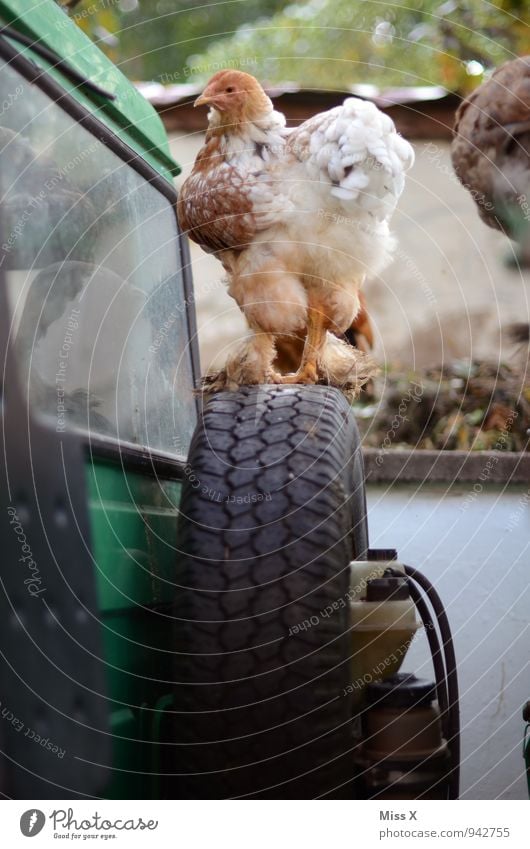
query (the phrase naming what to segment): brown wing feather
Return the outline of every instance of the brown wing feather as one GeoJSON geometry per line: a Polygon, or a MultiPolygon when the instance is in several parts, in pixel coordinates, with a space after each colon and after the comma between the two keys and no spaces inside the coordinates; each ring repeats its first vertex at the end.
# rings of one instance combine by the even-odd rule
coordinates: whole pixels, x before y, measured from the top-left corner
{"type": "Polygon", "coordinates": [[[237,250],[246,247],[253,239],[257,229],[250,199],[242,178],[238,171],[223,159],[219,151],[219,139],[214,136],[204,146],[197,157],[193,171],[189,178],[185,181],[179,194],[177,209],[180,226],[191,238],[207,251],[237,250]]]}

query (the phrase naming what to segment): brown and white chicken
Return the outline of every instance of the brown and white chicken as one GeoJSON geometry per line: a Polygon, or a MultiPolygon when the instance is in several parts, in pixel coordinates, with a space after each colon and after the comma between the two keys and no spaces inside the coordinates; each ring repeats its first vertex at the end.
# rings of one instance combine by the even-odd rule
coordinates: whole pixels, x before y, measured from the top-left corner
{"type": "Polygon", "coordinates": [[[530,250],[529,240],[530,202],[530,55],[504,63],[463,101],[456,112],[451,151],[453,166],[458,177],[475,201],[480,218],[491,227],[502,230],[525,246],[530,250]]]}
{"type": "MultiPolygon", "coordinates": [[[[472,196],[481,219],[491,227],[501,230],[518,243],[518,250],[515,256],[517,266],[530,267],[530,56],[523,56],[507,62],[502,65],[461,103],[456,113],[451,151],[453,166],[459,179],[472,196]]],[[[507,328],[509,338],[514,342],[529,344],[529,324],[517,323],[507,328]]]]}
{"type": "Polygon", "coordinates": [[[255,77],[239,71],[223,70],[214,75],[194,105],[209,105],[207,138],[179,195],[178,211],[181,227],[208,252],[215,252],[227,272],[229,292],[247,318],[250,335],[229,358],[224,371],[214,382],[214,388],[261,383],[329,383],[355,392],[374,371],[370,358],[343,340],[360,310],[360,289],[365,278],[378,273],[389,263],[394,245],[388,224],[404,185],[405,172],[413,164],[413,149],[396,131],[392,120],[373,104],[354,97],[290,130],[255,77]],[[275,362],[277,342],[305,337],[301,361],[292,374],[281,374],[275,362]]]}

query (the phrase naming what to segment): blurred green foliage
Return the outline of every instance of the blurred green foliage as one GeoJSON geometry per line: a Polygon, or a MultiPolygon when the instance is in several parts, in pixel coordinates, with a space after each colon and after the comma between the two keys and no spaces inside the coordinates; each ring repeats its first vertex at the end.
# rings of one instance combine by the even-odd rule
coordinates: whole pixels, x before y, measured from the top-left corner
{"type": "Polygon", "coordinates": [[[383,2],[376,0],[237,0],[203,3],[192,0],[83,0],[70,11],[77,23],[92,36],[130,78],[158,80],[167,83],[206,79],[218,67],[240,65],[267,82],[291,80],[307,87],[344,90],[353,84],[366,83],[381,86],[440,85],[465,93],[483,79],[483,73],[514,56],[530,53],[530,27],[525,21],[528,15],[528,0],[406,0],[383,2]]]}
{"type": "Polygon", "coordinates": [[[273,14],[286,6],[285,0],[207,0],[195,0],[82,0],[70,8],[69,14],[73,19],[121,69],[130,78],[136,80],[156,80],[167,83],[187,81],[191,77],[190,56],[204,52],[221,38],[232,36],[244,21],[253,21],[260,16],[273,14]]]}

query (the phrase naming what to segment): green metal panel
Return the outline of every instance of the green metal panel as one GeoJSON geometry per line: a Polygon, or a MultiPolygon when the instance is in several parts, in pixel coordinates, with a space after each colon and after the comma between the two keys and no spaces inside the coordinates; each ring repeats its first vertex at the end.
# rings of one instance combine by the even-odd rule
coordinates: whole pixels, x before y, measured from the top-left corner
{"type": "Polygon", "coordinates": [[[104,55],[53,0],[0,0],[0,21],[10,25],[53,51],[81,74],[115,96],[113,101],[104,98],[72,82],[59,71],[29,49],[17,44],[18,48],[52,76],[82,105],[104,123],[135,151],[141,155],[163,176],[170,181],[180,170],[170,155],[168,141],[162,122],[156,112],[112,62],[104,55]]]}
{"type": "Polygon", "coordinates": [[[110,798],[155,798],[160,795],[159,779],[154,773],[159,771],[163,750],[160,742],[168,741],[170,732],[162,709],[171,705],[172,660],[174,651],[171,606],[175,593],[176,531],[180,486],[179,482],[165,481],[137,473],[125,472],[121,465],[96,461],[87,466],[92,543],[107,672],[108,691],[111,701],[111,727],[113,735],[113,772],[107,794],[110,798]]]}

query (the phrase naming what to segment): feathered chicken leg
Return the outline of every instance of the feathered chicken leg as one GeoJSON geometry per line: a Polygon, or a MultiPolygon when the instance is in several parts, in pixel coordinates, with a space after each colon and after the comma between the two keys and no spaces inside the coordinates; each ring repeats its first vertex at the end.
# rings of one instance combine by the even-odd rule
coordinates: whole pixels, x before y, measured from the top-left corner
{"type": "Polygon", "coordinates": [[[224,369],[207,374],[203,381],[203,390],[210,392],[215,392],[227,389],[236,389],[242,385],[254,385],[262,383],[280,383],[281,375],[274,370],[272,365],[275,354],[275,335],[262,331],[253,323],[249,323],[249,334],[237,347],[228,358],[224,369]]]}
{"type": "MultiPolygon", "coordinates": [[[[281,374],[289,373],[296,371],[301,361],[305,341],[306,331],[305,326],[302,332],[283,334],[276,336],[276,354],[274,362],[274,369],[281,374]]],[[[374,334],[366,306],[366,299],[364,294],[361,290],[359,294],[360,308],[351,325],[344,333],[344,338],[349,345],[367,353],[374,347],[374,334]]]]}
{"type": "Polygon", "coordinates": [[[283,384],[313,384],[318,382],[319,375],[318,370],[318,362],[325,345],[327,329],[330,323],[328,318],[320,308],[308,305],[307,333],[300,365],[296,373],[282,376],[279,382],[283,384]]]}

